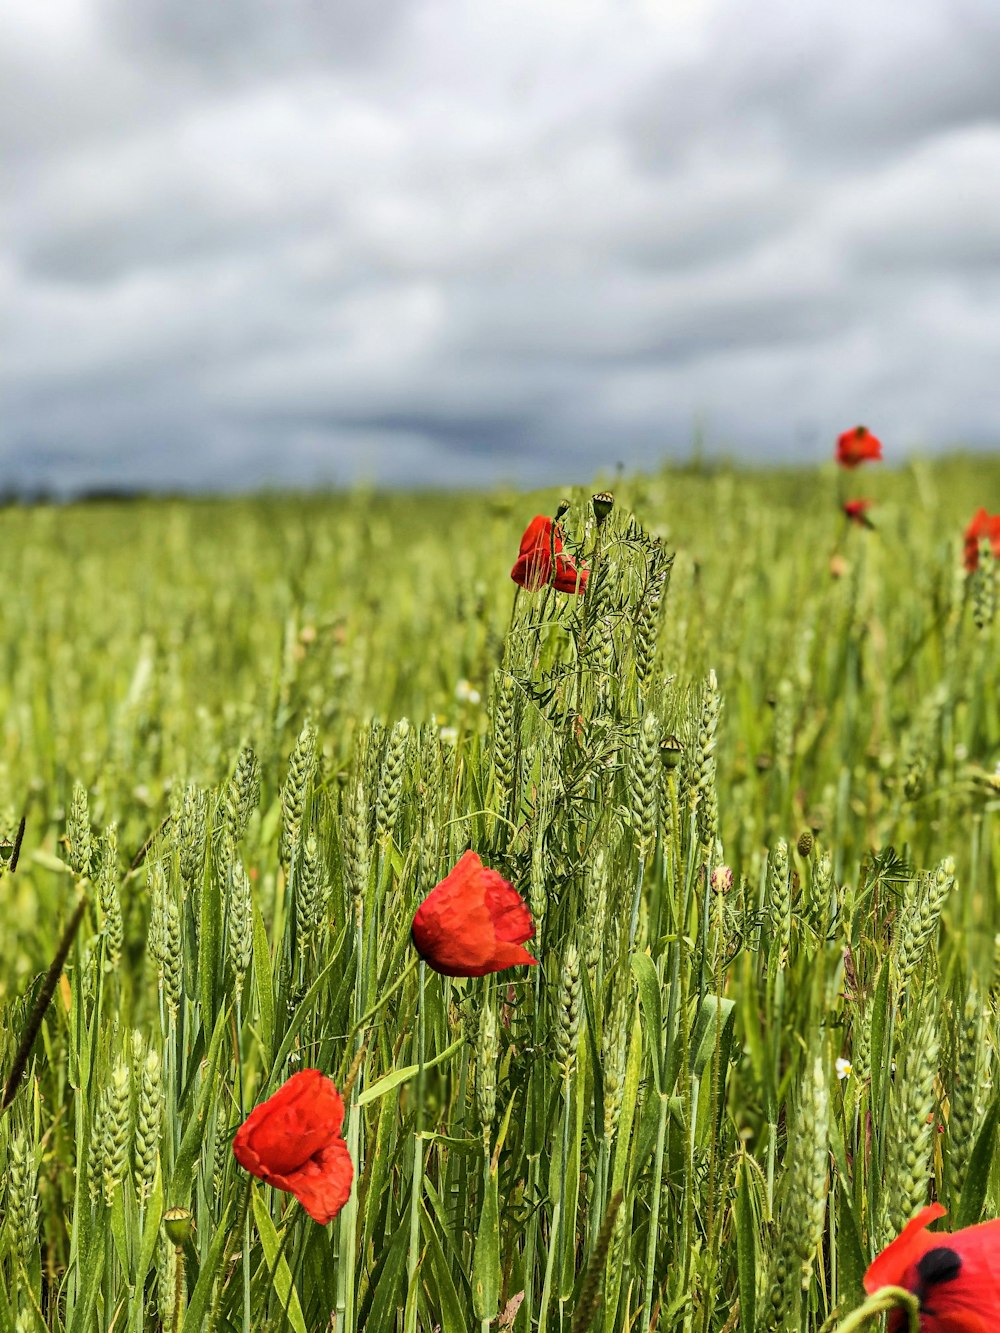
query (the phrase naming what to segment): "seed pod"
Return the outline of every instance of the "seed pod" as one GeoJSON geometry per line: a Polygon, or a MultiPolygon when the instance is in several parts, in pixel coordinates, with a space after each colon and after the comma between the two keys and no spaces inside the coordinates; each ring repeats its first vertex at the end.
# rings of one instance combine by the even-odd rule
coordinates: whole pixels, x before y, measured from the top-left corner
{"type": "Polygon", "coordinates": [[[391,732],[381,775],[376,806],[376,840],[379,844],[392,837],[398,815],[402,791],[410,723],[404,718],[395,724],[391,732]]]}
{"type": "Polygon", "coordinates": [[[692,769],[690,778],[689,801],[691,810],[698,813],[699,836],[704,844],[713,845],[718,835],[718,807],[715,786],[717,729],[722,702],[715,671],[711,670],[708,675],[703,693],[702,706],[692,761],[692,769]]]}
{"type": "Polygon", "coordinates": [[[137,1193],[142,1201],[148,1200],[155,1180],[156,1164],[159,1149],[164,1100],[161,1063],[159,1055],[154,1049],[150,1049],[143,1060],[136,1093],[136,1121],[134,1171],[137,1193]]]}
{"type": "Polygon", "coordinates": [[[364,782],[358,777],[350,790],[342,819],[342,851],[344,880],[351,894],[356,922],[360,921],[360,916],[367,888],[371,862],[370,858],[368,813],[369,809],[364,782]]]}
{"type": "Polygon", "coordinates": [[[779,839],[769,854],[767,869],[767,909],[771,942],[769,958],[772,966],[779,970],[785,966],[789,955],[791,930],[791,899],[787,845],[783,839],[779,839]]]}
{"type": "Polygon", "coordinates": [[[177,845],[181,875],[185,893],[190,893],[201,880],[204,864],[207,833],[207,797],[204,791],[197,786],[189,785],[184,792],[178,826],[177,845]]]}
{"type": "Polygon", "coordinates": [[[227,836],[235,843],[242,839],[253,811],[260,802],[260,764],[251,746],[244,746],[238,755],[234,772],[226,788],[223,799],[223,821],[227,836]]]}
{"type": "Polygon", "coordinates": [[[648,592],[640,610],[636,624],[633,648],[637,683],[641,694],[645,695],[655,659],[664,593],[668,584],[670,569],[669,564],[666,569],[659,572],[652,578],[648,592]]]}
{"type": "Polygon", "coordinates": [[[244,981],[252,958],[252,892],[249,877],[241,861],[236,857],[230,864],[228,908],[228,948],[229,962],[233,972],[235,992],[238,1003],[242,996],[244,981]]]}
{"type": "Polygon", "coordinates": [[[309,787],[316,764],[316,732],[311,720],[307,719],[298,737],[289,760],[289,768],[280,796],[282,816],[281,853],[283,862],[288,868],[298,849],[301,829],[309,787]]]}
{"type": "Polygon", "coordinates": [[[602,1065],[604,1073],[604,1107],[603,1132],[605,1140],[610,1142],[616,1130],[623,1100],[627,1058],[630,997],[628,982],[626,978],[617,986],[610,1013],[606,1019],[602,1039],[602,1065]]]}
{"type": "Polygon", "coordinates": [[[560,979],[556,1035],[556,1062],[565,1083],[571,1080],[575,1070],[580,1029],[580,1015],[582,996],[582,984],[579,955],[576,943],[570,939],[564,955],[560,979]]]}
{"type": "Polygon", "coordinates": [[[183,963],[180,918],[178,908],[173,895],[169,891],[164,895],[163,914],[163,953],[161,978],[169,1009],[175,1016],[179,1009],[182,992],[183,963]]]}
{"type": "Polygon", "coordinates": [[[498,671],[495,676],[492,756],[496,788],[496,803],[498,811],[502,814],[506,809],[508,800],[513,788],[517,750],[517,742],[520,723],[520,695],[513,676],[503,671],[498,671]]]}
{"type": "Polygon", "coordinates": [[[890,1088],[889,1131],[886,1137],[887,1152],[883,1172],[885,1184],[878,1243],[884,1244],[899,1233],[926,1200],[931,1171],[931,1161],[936,1105],[934,1082],[938,1072],[939,1039],[934,1014],[928,1013],[912,1024],[906,1040],[899,1043],[902,1054],[900,1071],[890,1088]]]}
{"type": "Polygon", "coordinates": [[[108,1084],[103,1090],[98,1104],[91,1143],[90,1164],[90,1189],[92,1201],[101,1196],[106,1207],[110,1208],[114,1201],[115,1192],[126,1171],[130,1130],[130,1115],[129,1111],[131,1079],[127,1063],[122,1060],[117,1063],[108,1084]]]}
{"type": "Polygon", "coordinates": [[[22,1264],[26,1264],[38,1243],[38,1214],[37,1173],[32,1146],[23,1132],[17,1132],[11,1137],[7,1168],[7,1213],[14,1252],[22,1264]]]}
{"type": "Polygon", "coordinates": [[[315,833],[310,831],[304,845],[301,872],[296,887],[296,901],[297,923],[301,944],[306,946],[316,937],[322,921],[326,900],[327,886],[315,833]]]}
{"type": "Polygon", "coordinates": [[[179,1250],[189,1239],[193,1230],[193,1215],[188,1209],[181,1207],[173,1207],[165,1210],[162,1220],[163,1228],[168,1240],[179,1250]]]}
{"type": "Polygon", "coordinates": [[[997,597],[996,564],[989,539],[983,539],[980,544],[978,565],[970,577],[974,623],[981,632],[991,627],[996,615],[997,597]]]}
{"type": "Polygon", "coordinates": [[[903,917],[898,936],[897,959],[902,984],[906,985],[919,964],[937,928],[944,905],[955,884],[955,864],[952,857],[941,861],[932,876],[920,876],[912,900],[903,917]]]}
{"type": "Polygon", "coordinates": [[[499,1046],[496,1017],[491,1004],[485,1003],[481,1016],[476,1049],[476,1095],[478,1115],[484,1130],[490,1128],[495,1117],[496,1105],[496,1081],[499,1046]]]}
{"type": "Polygon", "coordinates": [[[592,506],[597,524],[602,526],[614,508],[614,495],[608,491],[600,491],[592,496],[592,506]]]}
{"type": "Polygon", "coordinates": [[[67,817],[67,837],[69,845],[69,860],[71,867],[78,878],[85,878],[89,876],[91,867],[91,831],[87,790],[79,779],[74,785],[70,806],[67,817]]]}
{"type": "Polygon", "coordinates": [[[656,837],[656,803],[657,785],[655,767],[659,737],[659,722],[652,710],[647,712],[641,723],[630,776],[630,798],[632,822],[639,858],[644,861],[651,853],[656,837]]]}
{"type": "Polygon", "coordinates": [[[112,823],[105,831],[100,846],[98,880],[98,901],[102,917],[105,942],[105,956],[104,971],[110,972],[116,969],[121,959],[124,932],[121,903],[117,883],[117,829],[112,823]]]}

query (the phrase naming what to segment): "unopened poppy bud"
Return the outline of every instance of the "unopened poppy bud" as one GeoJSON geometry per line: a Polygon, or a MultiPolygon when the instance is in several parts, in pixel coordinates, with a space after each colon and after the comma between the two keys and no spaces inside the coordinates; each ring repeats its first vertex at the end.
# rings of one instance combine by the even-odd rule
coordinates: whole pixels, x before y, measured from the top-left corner
{"type": "Polygon", "coordinates": [[[608,491],[602,491],[592,495],[592,505],[597,523],[602,525],[612,511],[614,504],[614,495],[608,491]]]}
{"type": "Polygon", "coordinates": [[[710,881],[712,889],[719,893],[727,893],[733,886],[733,870],[727,865],[723,864],[715,867],[712,872],[710,881]]]}
{"type": "Polygon", "coordinates": [[[193,1226],[193,1216],[189,1209],[179,1207],[171,1207],[164,1212],[162,1220],[165,1233],[172,1244],[176,1247],[180,1247],[186,1243],[192,1234],[193,1226]]]}
{"type": "Polygon", "coordinates": [[[668,769],[675,769],[680,762],[683,752],[681,744],[677,737],[672,734],[660,740],[659,746],[660,759],[664,767],[668,769]]]}
{"type": "Polygon", "coordinates": [[[563,498],[558,505],[553,519],[558,522],[569,510],[571,507],[571,502],[567,499],[563,498]]]}
{"type": "Polygon", "coordinates": [[[796,844],[799,855],[805,857],[809,855],[812,849],[814,840],[813,833],[809,830],[804,830],[799,836],[796,844]]]}

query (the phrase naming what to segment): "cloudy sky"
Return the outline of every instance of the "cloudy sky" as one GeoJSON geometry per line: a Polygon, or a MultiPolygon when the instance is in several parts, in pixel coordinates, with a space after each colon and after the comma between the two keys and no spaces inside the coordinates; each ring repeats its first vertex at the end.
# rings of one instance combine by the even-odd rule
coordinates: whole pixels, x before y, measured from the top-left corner
{"type": "Polygon", "coordinates": [[[0,486],[240,486],[365,478],[392,482],[587,481],[597,469],[689,455],[696,434],[709,451],[770,460],[823,460],[839,430],[863,420],[884,439],[888,451],[1000,444],[1000,4],[992,0],[266,0],[33,0],[0,9],[0,486]]]}

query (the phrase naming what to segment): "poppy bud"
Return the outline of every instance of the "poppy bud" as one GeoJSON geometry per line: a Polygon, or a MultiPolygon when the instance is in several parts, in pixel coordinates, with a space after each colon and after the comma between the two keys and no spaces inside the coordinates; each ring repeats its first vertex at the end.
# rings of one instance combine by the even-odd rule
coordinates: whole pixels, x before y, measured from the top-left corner
{"type": "Polygon", "coordinates": [[[661,762],[666,769],[673,769],[677,767],[682,757],[683,751],[681,744],[677,737],[671,734],[659,741],[659,751],[661,762]]]}
{"type": "Polygon", "coordinates": [[[554,518],[557,523],[571,508],[571,502],[567,499],[563,498],[558,504],[554,518]]]}
{"type": "Polygon", "coordinates": [[[166,1210],[163,1214],[162,1221],[165,1233],[172,1244],[178,1248],[184,1245],[191,1236],[193,1228],[193,1216],[189,1209],[179,1207],[173,1207],[166,1210]]]}
{"type": "Polygon", "coordinates": [[[599,525],[603,523],[610,514],[614,505],[614,497],[612,493],[607,491],[602,491],[592,495],[592,505],[596,520],[599,525]]]}
{"type": "Polygon", "coordinates": [[[733,883],[733,870],[727,865],[723,864],[715,867],[711,875],[710,883],[713,890],[723,894],[731,890],[733,883]]]}
{"type": "Polygon", "coordinates": [[[799,855],[806,858],[812,850],[814,839],[813,833],[809,830],[804,830],[799,836],[796,844],[799,855]]]}

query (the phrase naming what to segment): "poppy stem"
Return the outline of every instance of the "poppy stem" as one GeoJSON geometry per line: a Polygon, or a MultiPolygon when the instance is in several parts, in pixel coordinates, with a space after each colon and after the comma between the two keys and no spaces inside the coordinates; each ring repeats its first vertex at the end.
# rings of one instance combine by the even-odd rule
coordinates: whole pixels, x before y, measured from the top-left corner
{"type": "Polygon", "coordinates": [[[426,964],[421,957],[418,969],[417,1045],[418,1049],[413,1164],[411,1183],[409,1248],[407,1270],[406,1333],[416,1333],[418,1302],[414,1289],[419,1255],[419,1230],[423,1167],[423,1112],[425,1047],[424,1024],[424,991],[426,964]]]}
{"type": "Polygon", "coordinates": [[[853,1312],[836,1328],[835,1333],[852,1333],[883,1314],[898,1309],[904,1310],[907,1315],[909,1333],[920,1333],[920,1308],[918,1298],[912,1293],[900,1287],[887,1287],[879,1290],[869,1297],[862,1306],[853,1312]]]}

